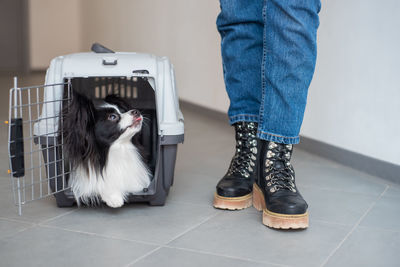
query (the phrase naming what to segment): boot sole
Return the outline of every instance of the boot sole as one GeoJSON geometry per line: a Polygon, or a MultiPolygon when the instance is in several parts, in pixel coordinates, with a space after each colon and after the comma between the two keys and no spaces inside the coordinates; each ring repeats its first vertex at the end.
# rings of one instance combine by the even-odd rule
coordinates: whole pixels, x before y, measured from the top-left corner
{"type": "Polygon", "coordinates": [[[254,183],[253,188],[253,206],[259,211],[263,211],[263,217],[262,221],[264,225],[276,229],[304,229],[308,227],[309,223],[309,219],[308,212],[301,214],[282,214],[269,211],[266,207],[264,194],[257,184],[254,183]]]}
{"type": "Polygon", "coordinates": [[[214,195],[213,207],[218,209],[231,210],[239,210],[247,208],[252,206],[253,199],[252,193],[249,194],[244,196],[238,197],[225,197],[221,196],[216,193],[214,195]]]}

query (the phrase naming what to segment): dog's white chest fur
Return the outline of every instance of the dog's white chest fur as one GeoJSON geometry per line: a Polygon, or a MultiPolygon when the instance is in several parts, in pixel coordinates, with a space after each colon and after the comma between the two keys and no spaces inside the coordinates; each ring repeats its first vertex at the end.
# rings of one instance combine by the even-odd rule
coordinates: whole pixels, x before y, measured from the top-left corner
{"type": "Polygon", "coordinates": [[[126,198],[129,193],[137,193],[148,187],[150,183],[150,174],[139,153],[135,146],[129,141],[118,142],[119,140],[110,146],[105,167],[102,174],[95,172],[93,168],[89,165],[89,174],[82,166],[78,166],[73,173],[71,181],[71,186],[77,200],[82,202],[97,201],[99,196],[109,207],[118,207],[122,206],[126,198]]]}

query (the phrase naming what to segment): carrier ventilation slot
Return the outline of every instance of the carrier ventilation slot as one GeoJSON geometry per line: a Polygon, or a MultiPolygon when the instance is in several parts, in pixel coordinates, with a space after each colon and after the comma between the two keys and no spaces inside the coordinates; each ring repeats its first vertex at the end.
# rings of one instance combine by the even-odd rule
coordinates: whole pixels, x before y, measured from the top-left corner
{"type": "Polygon", "coordinates": [[[135,77],[95,77],[94,80],[94,89],[95,93],[94,98],[99,99],[104,99],[107,95],[112,94],[116,94],[123,98],[132,99],[138,99],[138,83],[141,78],[135,77]]]}

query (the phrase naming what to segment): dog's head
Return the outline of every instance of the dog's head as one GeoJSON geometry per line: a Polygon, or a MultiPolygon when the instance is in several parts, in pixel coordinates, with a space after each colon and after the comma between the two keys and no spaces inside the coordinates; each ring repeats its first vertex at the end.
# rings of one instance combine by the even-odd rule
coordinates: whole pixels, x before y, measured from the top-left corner
{"type": "Polygon", "coordinates": [[[108,95],[104,101],[104,102],[94,105],[94,132],[97,142],[109,146],[115,142],[129,142],[133,136],[141,130],[143,119],[143,117],[137,109],[133,109],[122,99],[114,95],[108,95]]]}
{"type": "Polygon", "coordinates": [[[101,170],[104,168],[108,151],[112,144],[117,143],[131,142],[132,137],[140,131],[142,127],[143,117],[138,110],[132,108],[127,102],[115,95],[109,95],[102,101],[93,101],[85,96],[74,91],[72,95],[72,100],[68,106],[63,110],[63,133],[64,149],[71,163],[76,166],[79,164],[86,166],[90,165],[97,170],[101,170]]]}

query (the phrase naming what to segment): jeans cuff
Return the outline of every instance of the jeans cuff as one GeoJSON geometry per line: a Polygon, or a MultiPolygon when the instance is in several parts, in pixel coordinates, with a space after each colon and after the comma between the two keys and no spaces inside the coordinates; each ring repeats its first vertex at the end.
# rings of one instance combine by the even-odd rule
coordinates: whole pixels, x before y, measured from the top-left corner
{"type": "Polygon", "coordinates": [[[246,114],[239,114],[237,115],[229,116],[229,121],[230,125],[232,125],[237,122],[243,122],[241,121],[250,122],[257,122],[257,124],[259,120],[259,116],[258,115],[246,114]]]}
{"type": "Polygon", "coordinates": [[[298,144],[300,141],[300,137],[298,136],[291,137],[274,134],[258,130],[257,133],[257,137],[264,140],[280,143],[287,144],[298,144]]]}

